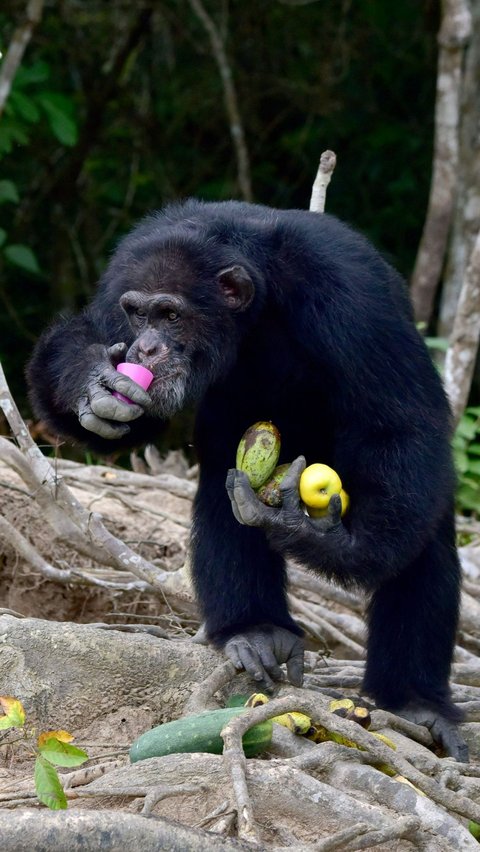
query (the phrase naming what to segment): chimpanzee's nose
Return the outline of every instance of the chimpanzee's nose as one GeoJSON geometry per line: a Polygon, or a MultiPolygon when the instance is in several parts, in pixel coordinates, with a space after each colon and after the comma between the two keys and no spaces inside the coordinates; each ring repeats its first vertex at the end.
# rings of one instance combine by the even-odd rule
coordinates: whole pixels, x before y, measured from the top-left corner
{"type": "Polygon", "coordinates": [[[158,355],[163,347],[155,331],[150,331],[143,334],[138,340],[138,348],[139,354],[150,357],[158,355]]]}

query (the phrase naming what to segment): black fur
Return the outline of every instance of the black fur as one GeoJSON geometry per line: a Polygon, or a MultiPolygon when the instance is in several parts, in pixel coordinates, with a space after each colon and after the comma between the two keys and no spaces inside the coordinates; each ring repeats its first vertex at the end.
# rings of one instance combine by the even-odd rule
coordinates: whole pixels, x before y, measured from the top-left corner
{"type": "MultiPolygon", "coordinates": [[[[271,549],[263,532],[237,524],[224,488],[227,469],[234,466],[236,446],[244,430],[256,420],[272,420],[282,432],[282,463],[304,454],[308,464],[321,460],[337,470],[352,501],[344,522],[350,533],[349,548],[336,549],[334,536],[320,549],[317,540],[282,546],[309,567],[342,584],[358,586],[370,593],[368,655],[365,688],[384,708],[400,708],[411,700],[421,700],[453,720],[459,716],[450,700],[448,681],[458,614],[460,571],[455,547],[449,410],[441,383],[413,320],[404,282],[365,239],[332,217],[300,211],[282,211],[234,202],[208,204],[190,200],[146,219],[118,245],[91,305],[80,316],[54,325],[39,341],[28,370],[33,407],[53,430],[110,452],[113,443],[84,432],[74,411],[96,356],[90,344],[134,343],[135,337],[117,301],[128,290],[180,292],[192,307],[191,336],[195,337],[187,399],[197,398],[198,406],[195,443],[202,469],[195,506],[193,542],[195,584],[210,638],[219,645],[235,633],[264,622],[299,631],[287,611],[283,558],[271,549]],[[231,263],[244,266],[255,285],[255,299],[245,311],[231,312],[220,299],[216,274],[231,263]]],[[[154,437],[159,422],[153,410],[130,424],[130,444],[154,437]]]]}

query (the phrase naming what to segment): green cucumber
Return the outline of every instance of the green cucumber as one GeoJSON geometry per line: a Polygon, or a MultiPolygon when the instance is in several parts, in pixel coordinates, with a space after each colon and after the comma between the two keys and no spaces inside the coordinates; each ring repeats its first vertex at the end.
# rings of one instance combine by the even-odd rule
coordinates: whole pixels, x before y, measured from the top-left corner
{"type": "MultiPolygon", "coordinates": [[[[237,707],[208,711],[195,715],[189,716],[157,726],[141,735],[131,746],[129,754],[132,763],[152,757],[157,757],[177,753],[207,752],[220,755],[223,751],[223,741],[220,735],[222,729],[229,721],[244,712],[246,708],[237,707]]],[[[270,744],[272,736],[272,721],[268,721],[253,726],[243,737],[242,743],[246,757],[251,757],[267,749],[270,744]]]]}

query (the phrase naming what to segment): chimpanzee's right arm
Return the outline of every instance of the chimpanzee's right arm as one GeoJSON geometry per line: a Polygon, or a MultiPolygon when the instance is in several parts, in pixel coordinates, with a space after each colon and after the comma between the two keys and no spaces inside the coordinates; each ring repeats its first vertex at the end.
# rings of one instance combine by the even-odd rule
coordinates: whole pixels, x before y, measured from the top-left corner
{"type": "Polygon", "coordinates": [[[143,415],[143,407],[149,403],[149,397],[143,389],[129,378],[116,371],[116,365],[123,360],[133,334],[121,317],[105,319],[96,316],[92,306],[77,316],[59,320],[40,337],[27,368],[27,378],[30,398],[34,412],[55,433],[87,444],[99,452],[110,453],[119,445],[134,445],[153,438],[158,433],[159,423],[143,415]],[[138,404],[129,406],[112,395],[114,389],[138,404]]]}

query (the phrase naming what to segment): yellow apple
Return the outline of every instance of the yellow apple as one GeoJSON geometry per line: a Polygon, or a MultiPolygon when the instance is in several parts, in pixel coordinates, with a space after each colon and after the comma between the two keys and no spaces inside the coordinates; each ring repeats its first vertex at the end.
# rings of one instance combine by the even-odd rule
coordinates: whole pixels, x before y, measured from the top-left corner
{"type": "Polygon", "coordinates": [[[325,464],[316,463],[307,467],[303,472],[300,479],[299,487],[300,497],[307,506],[317,509],[327,509],[330,499],[333,494],[339,494],[342,489],[342,482],[335,470],[325,464]]]}

